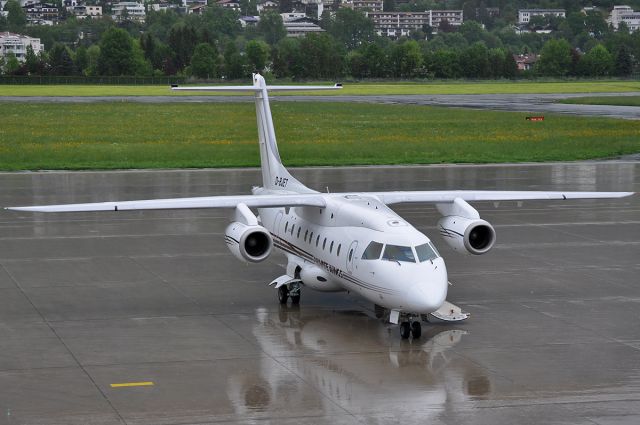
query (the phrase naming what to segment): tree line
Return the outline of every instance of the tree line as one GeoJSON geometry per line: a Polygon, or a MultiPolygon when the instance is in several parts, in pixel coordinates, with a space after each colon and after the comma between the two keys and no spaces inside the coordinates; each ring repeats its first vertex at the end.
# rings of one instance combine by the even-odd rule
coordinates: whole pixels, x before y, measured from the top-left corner
{"type": "Polygon", "coordinates": [[[239,79],[254,71],[260,71],[278,78],[302,79],[371,78],[377,79],[450,78],[490,79],[535,75],[556,77],[575,76],[629,76],[637,69],[640,56],[640,32],[630,33],[624,26],[616,33],[607,26],[602,17],[585,15],[581,21],[572,13],[550,34],[529,33],[517,34],[512,27],[495,25],[492,29],[471,18],[458,28],[445,24],[436,35],[432,28],[426,27],[398,40],[376,36],[372,22],[363,13],[345,8],[323,15],[320,24],[326,32],[309,34],[301,38],[288,38],[281,17],[276,11],[263,14],[257,26],[241,27],[236,12],[213,5],[201,15],[180,15],[171,11],[148,12],[145,24],[128,21],[116,24],[109,18],[78,20],[71,18],[56,26],[28,26],[15,16],[23,10],[12,6],[8,17],[0,21],[0,31],[9,30],[40,38],[48,49],[38,55],[29,48],[23,64],[9,54],[0,65],[6,75],[151,76],[176,76],[206,79],[239,79]],[[517,70],[513,53],[539,53],[540,57],[533,70],[522,73],[517,70]]]}

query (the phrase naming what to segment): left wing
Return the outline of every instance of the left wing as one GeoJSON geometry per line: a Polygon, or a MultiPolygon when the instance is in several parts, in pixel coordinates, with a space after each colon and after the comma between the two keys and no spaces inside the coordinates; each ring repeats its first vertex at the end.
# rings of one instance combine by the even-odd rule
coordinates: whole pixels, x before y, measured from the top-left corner
{"type": "Polygon", "coordinates": [[[319,194],[284,194],[280,195],[251,195],[221,196],[186,198],[143,200],[116,202],[89,203],[15,207],[10,207],[5,209],[20,211],[43,212],[77,212],[100,211],[143,210],[166,209],[187,209],[210,208],[235,208],[238,204],[242,203],[250,207],[262,208],[266,207],[301,206],[307,206],[326,207],[326,202],[323,196],[319,194]]]}
{"type": "Polygon", "coordinates": [[[388,205],[400,203],[440,203],[453,202],[457,197],[466,201],[488,201],[529,200],[551,200],[584,199],[619,198],[626,197],[634,194],[634,192],[573,192],[551,191],[488,191],[466,190],[455,190],[451,191],[408,191],[386,192],[374,192],[366,193],[366,195],[374,195],[382,202],[388,205]]]}

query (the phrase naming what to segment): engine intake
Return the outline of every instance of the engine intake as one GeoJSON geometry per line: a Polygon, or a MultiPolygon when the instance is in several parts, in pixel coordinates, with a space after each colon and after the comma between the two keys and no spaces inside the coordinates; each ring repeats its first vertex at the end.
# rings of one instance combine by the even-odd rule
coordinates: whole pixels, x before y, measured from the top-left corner
{"type": "Polygon", "coordinates": [[[480,219],[472,219],[456,216],[446,216],[438,221],[438,227],[443,238],[454,250],[471,254],[478,255],[484,254],[490,250],[495,243],[496,237],[495,230],[487,221],[480,219]]]}
{"type": "Polygon", "coordinates": [[[230,251],[239,259],[243,261],[255,263],[263,261],[269,256],[273,248],[273,241],[267,229],[259,225],[248,225],[238,222],[233,222],[227,226],[225,233],[225,241],[230,251]]]}

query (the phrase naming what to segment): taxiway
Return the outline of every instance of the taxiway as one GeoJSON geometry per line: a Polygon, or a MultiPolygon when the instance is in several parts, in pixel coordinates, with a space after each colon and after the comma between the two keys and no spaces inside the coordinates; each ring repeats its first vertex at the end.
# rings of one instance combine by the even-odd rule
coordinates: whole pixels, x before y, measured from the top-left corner
{"type": "MultiPolygon", "coordinates": [[[[473,204],[497,228],[497,245],[489,254],[477,257],[461,256],[447,248],[434,229],[439,215],[432,206],[398,206],[401,215],[432,238],[447,262],[451,283],[449,299],[473,314],[467,322],[450,326],[425,324],[420,341],[401,341],[396,327],[375,320],[371,306],[352,296],[304,291],[300,308],[280,308],[269,280],[281,274],[282,256],[273,256],[264,264],[248,266],[238,263],[226,249],[222,234],[231,212],[218,210],[43,214],[0,212],[0,424],[203,424],[207,423],[342,424],[366,423],[441,424],[640,424],[640,195],[618,200],[473,204]]],[[[525,165],[322,168],[293,169],[294,174],[319,191],[450,189],[640,191],[640,161],[608,161],[525,165]]],[[[259,179],[258,169],[221,170],[0,173],[0,205],[5,206],[246,193],[259,179]]]]}
{"type": "MultiPolygon", "coordinates": [[[[628,106],[564,104],[558,103],[561,99],[592,96],[639,96],[639,92],[619,93],[573,94],[497,94],[475,95],[392,95],[346,96],[341,95],[325,96],[271,96],[274,100],[293,102],[337,102],[391,104],[408,104],[466,108],[539,113],[552,113],[636,120],[640,119],[640,107],[628,106]]],[[[0,97],[0,102],[71,103],[121,102],[146,103],[195,103],[212,102],[219,103],[242,102],[253,102],[253,98],[248,96],[111,96],[107,97],[87,96],[32,96],[26,97],[8,96],[0,97]]]]}

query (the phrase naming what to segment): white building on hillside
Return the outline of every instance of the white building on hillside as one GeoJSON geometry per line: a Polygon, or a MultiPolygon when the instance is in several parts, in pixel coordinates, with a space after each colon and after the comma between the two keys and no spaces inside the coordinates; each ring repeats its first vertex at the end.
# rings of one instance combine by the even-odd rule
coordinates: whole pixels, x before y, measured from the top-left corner
{"type": "Polygon", "coordinates": [[[439,28],[441,22],[446,21],[453,26],[460,26],[463,22],[463,10],[430,10],[423,12],[365,12],[369,18],[373,21],[375,31],[379,35],[394,38],[404,36],[408,36],[412,31],[421,30],[426,27],[439,28]]]}
{"type": "Polygon", "coordinates": [[[40,39],[18,34],[7,32],[0,32],[0,57],[5,57],[8,53],[13,53],[20,63],[25,61],[27,48],[30,45],[36,55],[43,51],[44,51],[44,45],[40,43],[40,39]]]}
{"type": "Polygon", "coordinates": [[[613,27],[616,30],[618,30],[620,23],[624,22],[627,26],[630,32],[632,32],[640,29],[640,11],[634,11],[631,7],[624,5],[614,6],[608,21],[613,27]]]}
{"type": "Polygon", "coordinates": [[[552,16],[562,18],[566,18],[566,13],[564,9],[520,9],[518,12],[518,24],[527,24],[533,16],[552,16]]]}
{"type": "Polygon", "coordinates": [[[127,19],[144,23],[146,17],[146,13],[145,9],[144,4],[136,2],[122,2],[118,3],[114,3],[112,7],[112,13],[113,11],[112,19],[119,22],[127,19]]]}

